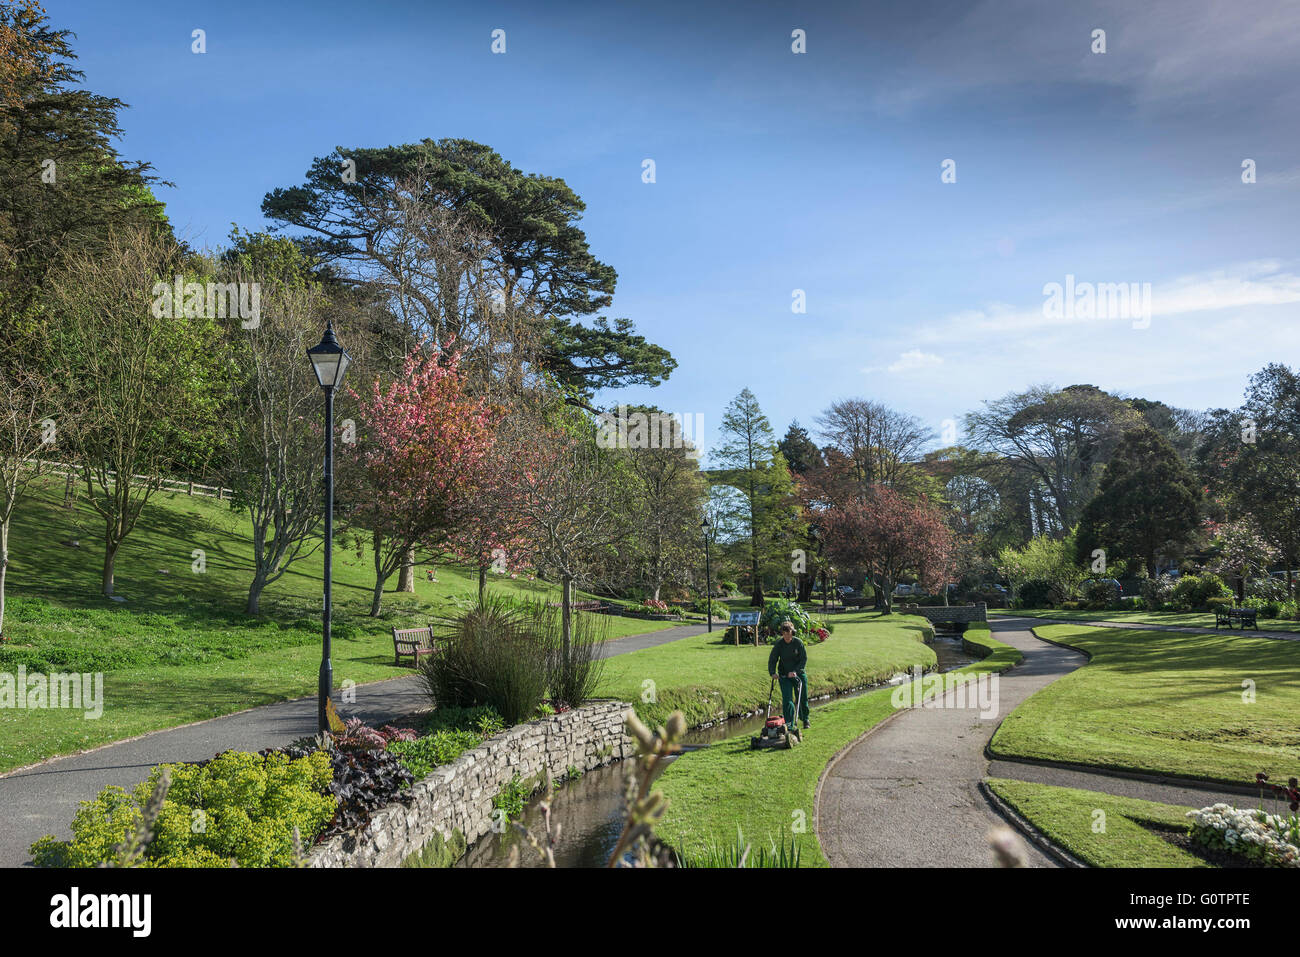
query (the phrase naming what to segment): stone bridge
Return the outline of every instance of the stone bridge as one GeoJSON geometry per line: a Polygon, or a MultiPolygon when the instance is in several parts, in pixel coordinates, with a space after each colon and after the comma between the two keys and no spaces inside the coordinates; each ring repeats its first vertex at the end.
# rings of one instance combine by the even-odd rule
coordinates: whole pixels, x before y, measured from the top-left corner
{"type": "Polygon", "coordinates": [[[896,604],[893,608],[899,613],[925,616],[931,623],[956,623],[987,622],[987,603],[981,602],[974,604],[947,606],[922,606],[914,604],[896,604]]]}

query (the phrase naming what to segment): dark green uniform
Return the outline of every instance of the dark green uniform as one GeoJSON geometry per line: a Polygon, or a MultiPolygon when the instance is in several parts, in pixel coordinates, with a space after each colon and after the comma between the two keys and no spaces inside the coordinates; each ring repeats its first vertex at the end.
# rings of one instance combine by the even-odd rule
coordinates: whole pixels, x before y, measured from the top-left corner
{"type": "Polygon", "coordinates": [[[799,699],[799,719],[805,721],[809,719],[809,711],[806,673],[807,653],[803,642],[796,635],[787,642],[780,636],[773,645],[769,658],[769,675],[778,675],[782,694],[783,713],[787,724],[793,726],[795,719],[795,704],[796,692],[802,683],[802,694],[798,695],[799,699]],[[792,671],[798,675],[797,680],[787,677],[792,671]]]}

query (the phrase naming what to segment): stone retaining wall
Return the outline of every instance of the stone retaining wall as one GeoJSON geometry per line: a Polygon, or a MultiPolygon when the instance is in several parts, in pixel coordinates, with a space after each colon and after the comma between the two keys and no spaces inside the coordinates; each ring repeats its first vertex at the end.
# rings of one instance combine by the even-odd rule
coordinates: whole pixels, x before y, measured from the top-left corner
{"type": "Polygon", "coordinates": [[[584,772],[633,755],[636,749],[623,728],[630,704],[610,700],[509,728],[413,785],[410,805],[392,804],[373,815],[368,825],[359,831],[333,838],[309,852],[310,867],[395,867],[437,835],[448,841],[458,832],[470,845],[491,831],[494,798],[517,773],[524,781],[543,778],[547,768],[558,779],[571,765],[584,772]]]}

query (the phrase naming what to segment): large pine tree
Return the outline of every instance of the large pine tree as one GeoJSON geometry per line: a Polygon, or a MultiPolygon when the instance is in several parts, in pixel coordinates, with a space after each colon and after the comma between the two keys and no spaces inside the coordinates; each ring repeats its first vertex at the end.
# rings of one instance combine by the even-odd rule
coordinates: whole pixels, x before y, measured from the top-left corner
{"type": "Polygon", "coordinates": [[[789,550],[799,523],[799,512],[789,469],[783,455],[778,451],[772,427],[752,392],[746,387],[728,406],[721,424],[722,444],[712,454],[720,470],[719,481],[737,489],[740,494],[732,499],[736,504],[724,520],[729,527],[745,529],[751,582],[751,605],[763,605],[763,578],[765,573],[779,571],[790,566],[789,550]]]}
{"type": "Polygon", "coordinates": [[[1091,563],[1094,550],[1103,549],[1110,562],[1117,558],[1144,562],[1149,574],[1156,574],[1158,559],[1183,545],[1199,525],[1200,489],[1192,473],[1186,468],[1174,448],[1152,428],[1144,426],[1125,432],[1101,478],[1096,494],[1083,510],[1077,540],[1079,559],[1091,563]]]}

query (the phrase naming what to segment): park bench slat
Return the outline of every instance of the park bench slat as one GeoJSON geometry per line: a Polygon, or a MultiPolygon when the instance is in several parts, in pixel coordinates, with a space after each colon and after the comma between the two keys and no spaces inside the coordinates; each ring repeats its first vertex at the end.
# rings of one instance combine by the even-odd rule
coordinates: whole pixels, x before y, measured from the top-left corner
{"type": "Polygon", "coordinates": [[[400,666],[403,658],[411,658],[413,667],[418,666],[421,657],[435,653],[436,648],[432,625],[415,628],[400,629],[392,628],[394,645],[395,663],[400,666]]]}

